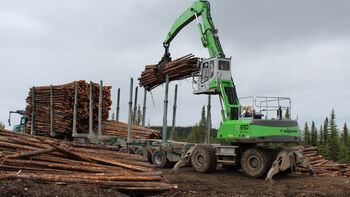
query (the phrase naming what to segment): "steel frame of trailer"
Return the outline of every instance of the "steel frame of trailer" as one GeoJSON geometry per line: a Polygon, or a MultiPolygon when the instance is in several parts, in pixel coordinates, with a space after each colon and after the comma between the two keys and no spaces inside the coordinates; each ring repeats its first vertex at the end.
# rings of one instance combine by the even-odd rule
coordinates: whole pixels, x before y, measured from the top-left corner
{"type": "MultiPolygon", "coordinates": [[[[73,120],[72,137],[75,142],[85,143],[100,144],[117,145],[121,147],[127,147],[128,151],[131,149],[136,150],[140,148],[144,148],[149,149],[152,153],[156,150],[160,150],[166,152],[167,159],[171,162],[177,162],[193,147],[198,144],[183,142],[173,141],[173,134],[175,126],[175,118],[176,112],[173,110],[173,116],[172,127],[170,136],[170,140],[168,140],[167,133],[167,124],[168,102],[169,76],[166,74],[165,93],[163,116],[162,139],[132,139],[131,126],[133,122],[132,112],[133,98],[133,78],[130,78],[130,95],[129,104],[128,127],[128,133],[127,137],[113,136],[109,136],[103,135],[101,126],[102,118],[102,94],[103,80],[100,81],[100,94],[99,99],[98,122],[98,129],[97,136],[93,131],[92,108],[92,83],[90,80],[90,91],[89,114],[89,133],[78,133],[76,128],[77,110],[78,90],[79,86],[77,81],[75,87],[75,92],[73,116],[73,120]]],[[[54,137],[57,135],[54,130],[54,123],[53,119],[54,113],[53,104],[54,106],[53,94],[54,94],[52,85],[50,85],[50,113],[51,123],[50,136],[54,137]]],[[[34,109],[35,105],[35,88],[33,85],[32,107],[33,105],[31,134],[35,135],[34,117],[35,117],[34,109]]],[[[120,90],[118,88],[116,114],[116,120],[119,120],[120,100],[120,90]]],[[[143,107],[144,115],[146,111],[146,91],[145,89],[143,107]]],[[[176,110],[177,86],[175,88],[174,102],[175,101],[173,109],[176,110]]],[[[135,100],[134,111],[136,105],[137,97],[135,94],[135,100]]],[[[210,143],[209,139],[206,139],[206,144],[210,143]]],[[[144,117],[142,123],[143,127],[145,123],[144,117]]],[[[208,103],[208,110],[211,104],[208,103]]],[[[205,137],[209,137],[208,133],[205,137]]],[[[208,101],[210,103],[210,97],[208,101]]]]}

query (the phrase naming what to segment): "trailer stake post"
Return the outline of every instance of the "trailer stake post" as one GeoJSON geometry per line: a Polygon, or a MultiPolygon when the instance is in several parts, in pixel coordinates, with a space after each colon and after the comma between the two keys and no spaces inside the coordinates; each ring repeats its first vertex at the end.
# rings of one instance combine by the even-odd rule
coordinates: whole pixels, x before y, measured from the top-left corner
{"type": "Polygon", "coordinates": [[[210,144],[210,140],[211,124],[211,95],[208,95],[208,99],[207,112],[207,126],[206,137],[205,142],[206,144],[210,144]]]}
{"type": "Polygon", "coordinates": [[[167,73],[166,77],[165,92],[164,106],[163,119],[162,140],[162,147],[168,146],[167,145],[167,120],[168,104],[168,94],[169,80],[169,76],[167,73]]]}
{"type": "Polygon", "coordinates": [[[119,121],[120,105],[120,88],[118,88],[117,98],[117,102],[116,115],[116,121],[119,121]]]}
{"type": "Polygon", "coordinates": [[[131,132],[132,116],[132,105],[133,89],[133,78],[130,78],[130,91],[129,104],[129,108],[128,123],[128,129],[127,142],[127,146],[128,144],[132,139],[131,132]]]}
{"type": "Polygon", "coordinates": [[[145,121],[146,107],[147,92],[147,91],[144,87],[144,99],[143,104],[142,119],[142,127],[145,127],[145,121]]]}
{"type": "Polygon", "coordinates": [[[50,126],[50,136],[52,137],[56,136],[56,134],[54,130],[54,113],[53,109],[54,111],[53,95],[53,87],[54,86],[50,85],[50,117],[51,121],[50,126]]]}
{"type": "Polygon", "coordinates": [[[98,136],[102,136],[101,124],[102,118],[102,98],[103,94],[102,96],[103,92],[102,90],[103,88],[103,82],[104,81],[100,80],[100,88],[99,103],[98,119],[98,136]]]}
{"type": "Polygon", "coordinates": [[[77,108],[78,92],[78,82],[76,82],[75,95],[74,104],[73,119],[73,126],[72,137],[78,137],[76,126],[77,116],[77,108]]]}
{"type": "Polygon", "coordinates": [[[93,88],[92,85],[93,87],[92,81],[90,81],[89,98],[90,99],[89,102],[89,135],[90,137],[94,136],[93,127],[93,109],[92,107],[93,103],[93,99],[92,92],[93,88]]]}
{"type": "Polygon", "coordinates": [[[176,84],[175,87],[174,101],[173,110],[172,128],[170,136],[170,139],[173,140],[174,136],[175,128],[176,116],[177,100],[177,96],[178,84],[176,84]]]}
{"type": "Polygon", "coordinates": [[[138,88],[136,85],[135,90],[135,95],[134,106],[133,117],[132,124],[135,124],[136,126],[136,121],[137,107],[137,102],[138,92],[138,88]]]}
{"type": "Polygon", "coordinates": [[[35,131],[34,131],[35,129],[34,124],[35,124],[34,120],[35,112],[35,86],[33,86],[32,91],[32,109],[31,124],[31,133],[29,134],[34,135],[35,135],[35,131]]]}

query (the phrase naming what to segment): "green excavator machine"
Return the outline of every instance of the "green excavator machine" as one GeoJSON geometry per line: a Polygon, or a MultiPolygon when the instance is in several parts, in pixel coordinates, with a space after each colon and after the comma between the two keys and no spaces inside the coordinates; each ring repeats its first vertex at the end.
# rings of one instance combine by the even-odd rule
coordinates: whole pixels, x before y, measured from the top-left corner
{"type": "MultiPolygon", "coordinates": [[[[163,44],[165,52],[161,60],[158,65],[158,69],[161,70],[165,63],[171,61],[169,49],[170,43],[180,31],[181,29],[194,20],[197,21],[203,47],[208,49],[210,58],[202,59],[198,62],[199,72],[193,74],[193,78],[194,94],[218,95],[220,97],[222,121],[217,134],[217,139],[221,142],[221,146],[206,145],[208,146],[198,146],[193,150],[191,150],[191,161],[197,171],[206,172],[210,171],[216,163],[221,163],[224,168],[242,168],[243,172],[248,175],[254,177],[264,177],[270,168],[269,176],[270,178],[279,171],[292,167],[292,163],[300,162],[301,156],[299,152],[285,148],[281,149],[270,149],[262,148],[257,144],[266,143],[298,143],[299,139],[298,121],[283,117],[281,105],[275,106],[277,116],[272,119],[263,114],[261,110],[258,111],[251,107],[262,106],[262,103],[256,103],[256,99],[253,99],[256,105],[250,106],[242,106],[238,97],[235,85],[232,78],[231,71],[231,58],[226,58],[218,36],[218,31],[214,26],[210,11],[210,5],[208,1],[201,0],[196,2],[181,15],[174,23],[163,44]],[[200,15],[202,19],[202,25],[199,20],[200,15]],[[214,163],[213,157],[217,160],[214,163]]],[[[277,101],[271,97],[266,97],[266,101],[277,101]]],[[[266,112],[272,109],[268,108],[266,112]]]]}
{"type": "Polygon", "coordinates": [[[19,124],[13,126],[13,131],[19,132],[21,133],[25,133],[25,127],[27,119],[27,115],[25,114],[25,110],[17,110],[15,111],[9,111],[9,115],[8,122],[9,126],[11,126],[11,114],[17,114],[21,115],[20,121],[19,124]]]}

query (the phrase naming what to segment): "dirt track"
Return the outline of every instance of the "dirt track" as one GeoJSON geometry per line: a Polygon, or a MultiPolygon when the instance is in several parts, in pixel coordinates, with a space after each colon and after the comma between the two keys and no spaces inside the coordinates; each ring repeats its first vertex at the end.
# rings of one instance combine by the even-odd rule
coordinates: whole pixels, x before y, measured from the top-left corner
{"type": "Polygon", "coordinates": [[[255,179],[247,177],[240,171],[227,171],[219,168],[216,172],[209,174],[200,174],[196,172],[191,168],[181,168],[178,174],[173,174],[170,169],[164,170],[164,175],[172,183],[177,183],[180,189],[162,194],[162,196],[242,196],[350,196],[350,179],[341,177],[317,177],[307,176],[285,175],[281,175],[275,178],[275,182],[271,184],[260,179],[255,179]]]}
{"type": "MultiPolygon", "coordinates": [[[[209,174],[201,174],[196,172],[191,168],[181,168],[179,173],[174,174],[171,169],[163,169],[164,175],[171,183],[178,183],[179,189],[160,194],[153,196],[196,196],[200,197],[205,196],[350,196],[350,178],[336,177],[316,177],[284,175],[275,178],[276,182],[272,184],[261,180],[246,177],[242,172],[228,171],[218,168],[216,172],[209,174]]],[[[105,188],[95,185],[71,184],[36,183],[31,181],[15,180],[0,180],[0,193],[2,197],[13,196],[91,196],[101,196],[105,197],[110,196],[127,196],[112,188],[105,188]]]]}

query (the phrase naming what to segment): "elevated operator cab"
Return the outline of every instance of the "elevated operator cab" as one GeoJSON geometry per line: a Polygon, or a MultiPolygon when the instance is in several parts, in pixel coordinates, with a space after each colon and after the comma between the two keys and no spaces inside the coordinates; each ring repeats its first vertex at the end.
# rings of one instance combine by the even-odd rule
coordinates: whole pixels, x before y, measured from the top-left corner
{"type": "Polygon", "coordinates": [[[231,58],[222,58],[215,57],[211,58],[198,60],[198,62],[199,72],[193,74],[192,76],[193,80],[193,84],[194,94],[219,94],[220,92],[219,80],[232,80],[231,77],[231,65],[230,67],[231,58]]]}

